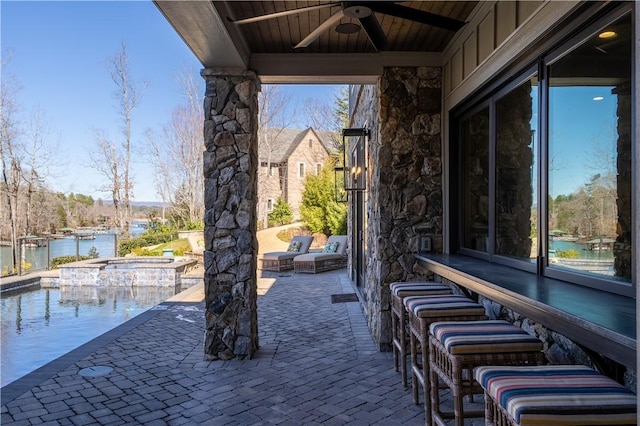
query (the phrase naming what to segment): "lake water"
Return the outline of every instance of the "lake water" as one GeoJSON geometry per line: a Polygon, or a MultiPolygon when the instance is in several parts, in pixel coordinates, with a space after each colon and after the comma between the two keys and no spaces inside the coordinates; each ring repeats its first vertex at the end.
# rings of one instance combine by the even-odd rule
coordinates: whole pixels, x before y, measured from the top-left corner
{"type": "MultiPolygon", "coordinates": [[[[49,241],[49,248],[44,247],[36,248],[23,247],[24,253],[24,260],[32,265],[30,270],[34,271],[47,269],[47,255],[49,252],[49,259],[62,256],[75,256],[77,247],[79,255],[87,255],[92,247],[95,247],[100,257],[115,257],[117,252],[116,243],[116,235],[112,233],[108,234],[96,234],[94,240],[77,240],[77,246],[75,238],[55,239],[49,241]]],[[[11,265],[11,248],[2,246],[0,249],[0,271],[11,265]]],[[[138,226],[132,226],[130,231],[134,237],[145,231],[144,227],[138,226]]]]}
{"type": "Polygon", "coordinates": [[[561,250],[565,251],[571,249],[576,251],[580,254],[579,258],[582,259],[605,260],[611,260],[614,258],[612,250],[588,250],[587,245],[575,243],[576,242],[557,240],[550,240],[549,242],[551,250],[561,250]]]}
{"type": "Polygon", "coordinates": [[[8,384],[63,355],[166,300],[176,293],[176,288],[143,287],[131,288],[70,287],[59,289],[45,289],[7,296],[0,298],[1,328],[0,345],[1,357],[1,386],[8,384]]]}

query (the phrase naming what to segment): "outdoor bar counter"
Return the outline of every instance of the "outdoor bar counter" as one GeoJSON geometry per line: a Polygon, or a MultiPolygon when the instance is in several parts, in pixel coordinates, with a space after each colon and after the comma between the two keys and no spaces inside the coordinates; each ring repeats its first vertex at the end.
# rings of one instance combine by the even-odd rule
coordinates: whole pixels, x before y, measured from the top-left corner
{"type": "Polygon", "coordinates": [[[636,322],[635,299],[536,275],[528,272],[462,255],[450,255],[427,253],[420,253],[416,255],[419,264],[438,275],[455,283],[465,289],[483,296],[529,318],[534,321],[569,338],[585,349],[596,365],[600,368],[599,355],[611,359],[633,370],[636,370],[636,322]]]}

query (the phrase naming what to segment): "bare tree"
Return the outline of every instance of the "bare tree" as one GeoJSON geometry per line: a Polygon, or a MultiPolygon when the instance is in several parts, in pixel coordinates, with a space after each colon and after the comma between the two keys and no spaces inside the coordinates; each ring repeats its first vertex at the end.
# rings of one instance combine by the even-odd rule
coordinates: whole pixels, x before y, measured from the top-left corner
{"type": "Polygon", "coordinates": [[[116,87],[112,95],[118,102],[118,111],[121,117],[123,138],[120,149],[102,134],[97,136],[98,154],[92,158],[94,167],[108,177],[110,189],[116,211],[117,225],[121,232],[128,233],[129,224],[131,215],[131,208],[130,204],[133,198],[133,184],[131,168],[132,136],[131,132],[132,112],[137,107],[148,84],[144,81],[140,86],[131,81],[130,77],[129,60],[126,49],[126,45],[122,43],[120,49],[108,60],[107,67],[111,78],[116,87]],[[106,164],[96,164],[96,160],[104,160],[106,164]]]}
{"type": "Polygon", "coordinates": [[[18,199],[21,183],[21,148],[19,144],[19,124],[17,116],[18,111],[17,94],[20,88],[12,75],[5,71],[12,54],[3,55],[0,70],[2,77],[2,81],[0,85],[0,155],[2,159],[2,191],[6,200],[12,251],[12,261],[13,269],[16,270],[18,259],[18,247],[17,243],[19,222],[18,215],[18,199]]]}
{"type": "Polygon", "coordinates": [[[58,165],[58,159],[59,145],[52,137],[48,123],[47,123],[42,109],[38,107],[34,111],[30,116],[25,133],[25,159],[28,163],[26,169],[23,173],[23,178],[25,185],[25,199],[26,209],[25,213],[24,234],[29,234],[36,231],[33,221],[34,207],[34,203],[38,203],[44,200],[44,196],[37,196],[41,193],[47,191],[45,185],[45,181],[51,174],[51,170],[58,165]]]}
{"type": "MultiPolygon", "coordinates": [[[[9,236],[12,249],[12,268],[17,270],[18,254],[18,235],[25,235],[37,230],[33,222],[34,203],[44,199],[45,188],[45,179],[49,176],[50,166],[56,162],[57,145],[51,142],[49,132],[44,119],[42,111],[38,108],[30,114],[30,119],[25,127],[18,117],[20,108],[17,97],[20,87],[14,78],[6,69],[11,55],[7,54],[2,57],[2,83],[0,87],[0,154],[2,165],[2,182],[0,187],[2,193],[1,210],[6,211],[7,221],[3,219],[0,237],[5,238],[9,236]],[[4,226],[8,223],[8,231],[4,226]]],[[[39,216],[44,213],[39,210],[39,216]]]]}
{"type": "Polygon", "coordinates": [[[157,190],[163,202],[170,204],[171,214],[178,226],[190,227],[202,221],[204,210],[204,196],[202,154],[205,148],[202,130],[201,111],[201,100],[198,89],[195,84],[192,73],[185,69],[178,74],[178,80],[184,95],[184,103],[174,109],[170,122],[163,127],[162,135],[158,137],[152,131],[147,131],[147,138],[151,147],[150,160],[154,167],[157,190]]]}
{"type": "Polygon", "coordinates": [[[349,120],[348,86],[342,86],[338,92],[334,94],[333,104],[322,100],[314,99],[307,99],[304,106],[305,116],[308,121],[308,126],[318,130],[323,130],[332,132],[335,136],[333,140],[334,148],[341,153],[342,149],[342,140],[340,136],[343,128],[349,127],[349,120]]]}
{"type": "Polygon", "coordinates": [[[101,189],[105,192],[110,192],[115,214],[115,226],[123,230],[127,229],[123,228],[125,221],[122,203],[123,195],[123,181],[120,166],[122,160],[118,152],[116,144],[102,131],[97,131],[96,136],[97,152],[90,153],[92,167],[106,178],[108,183],[101,189]]]}
{"type": "MultiPolygon", "coordinates": [[[[273,85],[263,85],[258,97],[258,103],[259,107],[258,118],[259,170],[262,170],[262,164],[266,166],[260,180],[264,185],[260,189],[260,193],[267,194],[270,187],[272,160],[272,155],[275,149],[275,141],[284,129],[288,127],[292,122],[293,117],[285,112],[287,106],[290,102],[290,96],[283,90],[283,86],[273,85]]],[[[259,211],[258,217],[262,219],[264,228],[268,226],[268,220],[267,197],[262,197],[262,201],[258,207],[259,211]]]]}

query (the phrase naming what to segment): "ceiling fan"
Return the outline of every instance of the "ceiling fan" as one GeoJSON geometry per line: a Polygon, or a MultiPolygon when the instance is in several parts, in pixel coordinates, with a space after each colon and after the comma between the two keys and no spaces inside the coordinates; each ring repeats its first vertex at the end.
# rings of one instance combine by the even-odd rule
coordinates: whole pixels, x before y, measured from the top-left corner
{"type": "Polygon", "coordinates": [[[362,27],[366,33],[371,43],[377,51],[384,50],[387,44],[387,38],[373,12],[375,12],[441,28],[452,31],[457,31],[467,23],[455,19],[386,1],[343,1],[303,7],[267,14],[245,19],[235,20],[228,17],[229,21],[237,25],[241,25],[331,7],[340,6],[340,10],[332,15],[302,40],[294,46],[295,49],[307,47],[323,33],[332,27],[337,27],[336,31],[345,34],[356,32],[362,27]],[[340,24],[340,20],[344,17],[358,19],[360,25],[349,23],[340,24]]]}

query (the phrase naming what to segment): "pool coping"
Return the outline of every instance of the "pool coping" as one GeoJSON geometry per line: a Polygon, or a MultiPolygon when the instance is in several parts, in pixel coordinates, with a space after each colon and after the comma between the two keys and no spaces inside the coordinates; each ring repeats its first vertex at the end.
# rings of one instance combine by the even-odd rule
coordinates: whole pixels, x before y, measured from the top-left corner
{"type": "Polygon", "coordinates": [[[201,303],[204,295],[204,285],[195,285],[173,296],[166,301],[159,304],[95,338],[42,366],[20,378],[4,386],[0,390],[2,405],[5,405],[31,389],[39,385],[99,349],[167,310],[163,308],[178,305],[190,305],[201,303]]]}

